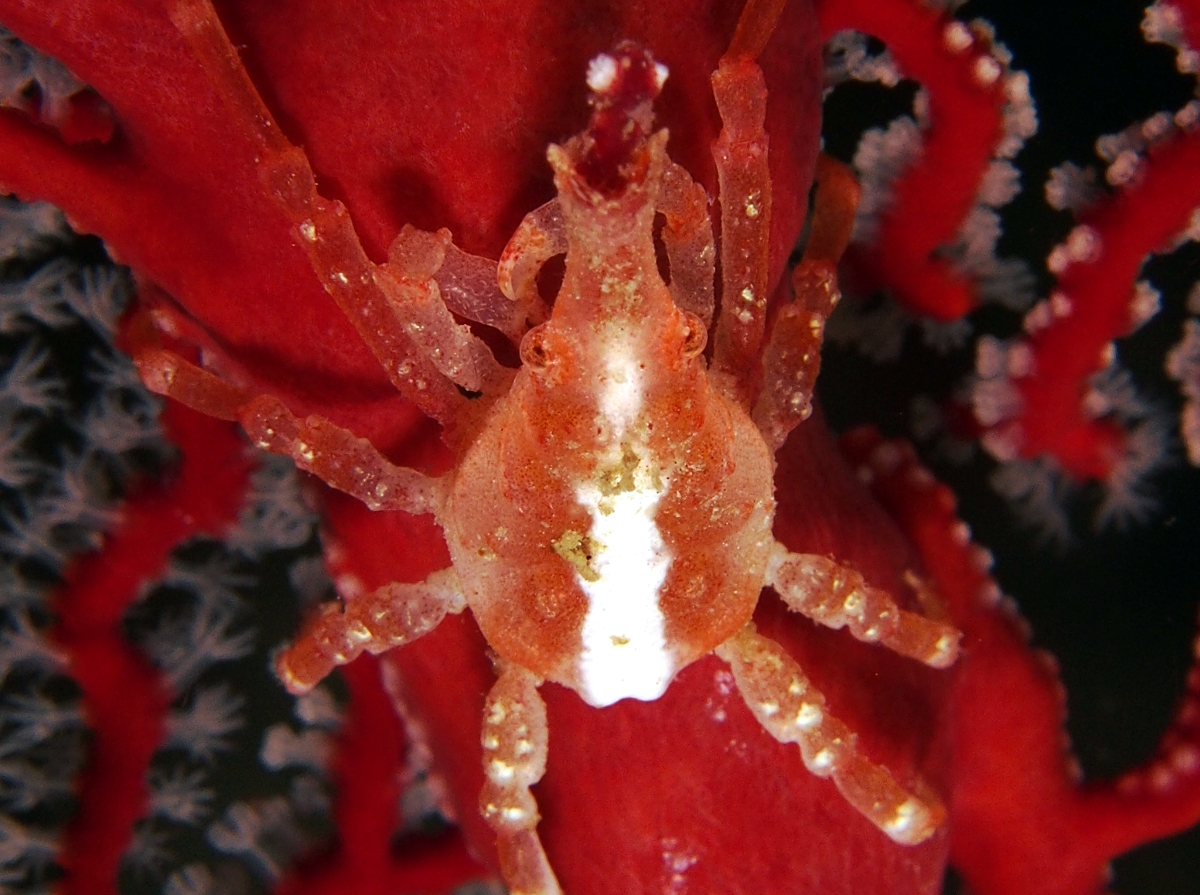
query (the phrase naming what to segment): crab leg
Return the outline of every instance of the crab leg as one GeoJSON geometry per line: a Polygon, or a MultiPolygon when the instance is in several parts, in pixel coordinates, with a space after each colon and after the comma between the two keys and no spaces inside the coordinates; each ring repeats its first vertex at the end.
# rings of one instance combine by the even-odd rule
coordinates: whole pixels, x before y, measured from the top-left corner
{"type": "Polygon", "coordinates": [[[825,323],[840,297],[834,267],[824,262],[802,261],[793,272],[794,301],[779,310],[763,353],[763,383],[752,416],[770,450],[776,452],[792,430],[811,415],[813,390],[819,372],[825,323]]]}
{"type": "Polygon", "coordinates": [[[263,158],[264,168],[274,165],[304,164],[303,179],[309,194],[293,205],[283,203],[313,269],[329,294],[369,348],[399,392],[428,415],[444,424],[452,422],[465,400],[449,379],[440,373],[427,355],[406,333],[406,323],[375,280],[376,269],[363,250],[353,229],[348,212],[340,202],[330,202],[317,195],[311,172],[301,152],[297,149],[294,155],[279,159],[263,158]]]}
{"type": "Polygon", "coordinates": [[[774,588],[789,608],[825,626],[836,629],[846,627],[855,638],[865,642],[879,643],[900,654],[936,668],[944,668],[956,661],[961,633],[951,625],[899,608],[887,591],[868,585],[860,573],[823,556],[791,553],[777,541],[768,564],[766,583],[774,588]]]}
{"type": "Polygon", "coordinates": [[[466,605],[457,576],[450,568],[432,574],[422,583],[392,583],[349,601],[343,606],[333,603],[322,605],[319,615],[308,624],[293,645],[280,655],[276,664],[277,675],[290,693],[299,694],[309,691],[337,666],[351,662],[365,650],[373,654],[378,654],[417,639],[437,627],[446,614],[460,613],[466,605]]]}
{"type": "Polygon", "coordinates": [[[809,235],[804,247],[802,262],[818,263],[823,262],[836,266],[849,245],[853,231],[857,209],[861,198],[861,187],[852,169],[847,165],[821,152],[818,156],[814,179],[816,192],[813,198],[809,235]]]}
{"type": "Polygon", "coordinates": [[[762,72],[751,57],[722,57],[712,78],[713,92],[724,126],[713,147],[720,191],[722,288],[713,359],[713,371],[731,382],[730,394],[749,408],[759,365],[757,358],[765,326],[768,295],[768,256],[771,204],[771,191],[765,131],[766,89],[762,72]]]}
{"type": "Polygon", "coordinates": [[[558,199],[555,198],[526,214],[506,245],[498,262],[497,279],[501,291],[516,307],[529,309],[531,319],[536,323],[548,316],[546,306],[539,293],[536,280],[540,271],[547,261],[556,256],[565,254],[567,250],[566,226],[558,199]]]}
{"type": "Polygon", "coordinates": [[[248,77],[209,3],[199,0],[179,0],[171,7],[171,18],[211,76],[211,85],[232,115],[242,121],[246,135],[255,146],[255,159],[262,183],[291,224],[294,235],[323,286],[386,371],[397,391],[428,415],[444,424],[451,424],[466,400],[407,334],[405,324],[374,280],[375,266],[364,252],[344,204],[323,198],[317,191],[315,175],[303,151],[286,139],[248,77]]]}
{"type": "Polygon", "coordinates": [[[405,225],[390,247],[388,264],[374,269],[374,280],[404,323],[409,336],[422,349],[433,365],[447,378],[468,391],[495,396],[507,390],[512,377],[495,359],[487,345],[466,327],[456,322],[443,298],[436,276],[444,264],[451,241],[449,230],[444,229],[431,233],[405,225]]]}
{"type": "Polygon", "coordinates": [[[256,397],[164,349],[148,349],[135,353],[135,362],[149,390],[173,398],[199,412],[222,419],[240,422],[253,442],[262,449],[292,457],[298,465],[332,486],[357,498],[374,510],[398,510],[414,514],[435,513],[443,504],[445,483],[416,471],[391,464],[367,441],[326,419],[315,415],[302,420],[293,415],[280,400],[269,396],[256,397]]]}
{"type": "Polygon", "coordinates": [[[253,399],[251,393],[230,383],[190,362],[171,351],[156,347],[151,348],[135,345],[132,352],[135,365],[146,388],[153,393],[172,398],[198,412],[226,421],[238,422],[241,410],[253,399]]]}
{"type": "Polygon", "coordinates": [[[708,201],[706,192],[681,165],[667,159],[664,166],[662,183],[656,207],[665,217],[662,239],[667,255],[670,278],[669,290],[676,306],[699,317],[707,328],[711,326],[715,303],[714,294],[715,252],[713,235],[707,209],[708,201]]]}
{"type": "Polygon", "coordinates": [[[900,786],[887,769],[872,762],[857,750],[856,736],[848,726],[827,712],[823,695],[813,686],[797,663],[775,642],[758,634],[751,623],[715,650],[717,655],[728,664],[744,701],[766,731],[780,742],[798,744],[805,765],[815,776],[830,777],[848,802],[896,843],[916,844],[925,840],[939,827],[946,811],[932,791],[914,795],[900,786]]]}
{"type": "Polygon", "coordinates": [[[726,56],[730,57],[745,56],[749,58],[758,58],[774,30],[786,0],[748,0],[741,13],[726,56]]]}
{"type": "Polygon", "coordinates": [[[511,895],[561,895],[561,889],[545,854],[536,830],[539,819],[538,809],[530,788],[540,780],[545,771],[548,743],[548,734],[545,705],[537,690],[539,679],[529,671],[505,662],[495,683],[488,695],[484,711],[481,739],[484,752],[485,781],[480,797],[481,812],[496,834],[502,875],[511,895]]]}
{"type": "Polygon", "coordinates": [[[542,322],[547,315],[547,308],[535,289],[527,301],[513,301],[499,289],[497,261],[463,252],[449,240],[449,231],[444,229],[437,232],[446,236],[445,256],[434,278],[440,290],[442,298],[449,310],[465,319],[490,326],[505,334],[513,344],[518,344],[528,327],[542,322]]]}
{"type": "Polygon", "coordinates": [[[327,484],[356,498],[375,511],[401,511],[417,515],[437,512],[445,500],[446,482],[391,463],[368,441],[320,416],[312,415],[303,420],[292,414],[282,402],[271,396],[258,396],[242,410],[239,418],[248,435],[258,448],[293,457],[298,467],[314,474],[327,484]]]}
{"type": "Polygon", "coordinates": [[[778,450],[792,429],[811,415],[813,389],[819,372],[825,323],[840,298],[836,275],[836,264],[849,242],[861,189],[851,170],[843,164],[823,154],[817,159],[816,192],[809,235],[801,261],[793,272],[794,301],[779,309],[763,352],[763,385],[752,415],[772,452],[778,450]]]}

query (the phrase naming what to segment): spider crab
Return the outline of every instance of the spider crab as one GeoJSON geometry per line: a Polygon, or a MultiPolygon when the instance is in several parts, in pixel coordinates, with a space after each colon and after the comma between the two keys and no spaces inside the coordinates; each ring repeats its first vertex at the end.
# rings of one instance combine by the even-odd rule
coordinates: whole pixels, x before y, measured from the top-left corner
{"type": "MultiPolygon", "coordinates": [[[[587,73],[593,111],[587,130],[548,152],[559,197],[527,215],[497,263],[457,249],[448,230],[431,233],[404,226],[382,266],[368,260],[342,204],[320,197],[304,152],[286,141],[254,90],[208,6],[183,2],[172,17],[194,51],[222,72],[223,100],[255,126],[262,182],[291,220],[316,274],[404,396],[444,426],[444,438],[458,458],[453,471],[438,478],[391,464],[371,443],[321,417],[298,418],[278,398],[249,392],[161,347],[146,326],[134,354],[148,387],[211,415],[240,422],[257,446],[293,457],[298,465],[375,509],[434,515],[445,534],[454,565],[416,584],[391,584],[342,605],[328,605],[278,661],[279,676],[294,693],[312,688],[337,665],[408,643],[435,628],[446,615],[470,608],[495,655],[498,677],[483,710],[484,816],[496,834],[502,872],[513,893],[561,891],[537,835],[538,813],[531,789],[545,770],[548,734],[539,683],[557,681],[599,708],[626,698],[657,700],[682,668],[711,652],[727,663],[745,703],[772,737],[798,744],[807,768],[834,781],[848,802],[898,843],[920,843],[936,830],[945,814],[937,795],[920,780],[904,786],[856,749],[854,732],[833,716],[797,662],[749,621],[763,586],[773,587],[791,610],[940,669],[956,660],[959,632],[941,620],[905,610],[834,557],[792,553],[772,537],[774,453],[810,411],[824,323],[838,296],[833,266],[847,240],[856,186],[835,163],[819,166],[819,202],[803,258],[792,276],[796,299],[768,319],[767,253],[772,200],[764,123],[766,90],[756,59],[773,29],[780,4],[750,2],[711,82],[724,127],[713,149],[720,186],[720,301],[716,301],[717,258],[705,191],[667,153],[668,132],[653,128],[652,104],[668,73],[647,51],[628,41],[593,59],[587,73]],[[480,331],[489,328],[520,344],[520,369],[500,364],[480,331]],[[538,276],[548,261],[565,254],[565,271],[552,307],[542,299],[538,276]]],[[[913,588],[934,616],[938,600],[913,577],[913,588]]]]}

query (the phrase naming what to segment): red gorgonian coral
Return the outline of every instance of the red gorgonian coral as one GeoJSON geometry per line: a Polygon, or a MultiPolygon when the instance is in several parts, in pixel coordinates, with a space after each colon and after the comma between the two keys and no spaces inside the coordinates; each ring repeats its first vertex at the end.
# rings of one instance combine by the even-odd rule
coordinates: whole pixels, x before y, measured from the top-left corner
{"type": "MultiPolygon", "coordinates": [[[[937,891],[946,855],[974,892],[1099,892],[1107,859],[1138,843],[1192,825],[1200,812],[1194,707],[1181,709],[1156,756],[1112,785],[1074,780],[1060,740],[1061,706],[1054,671],[1032,653],[945,492],[900,446],[861,432],[846,438],[841,459],[818,418],[796,430],[778,460],[776,536],[794,550],[832,554],[896,594],[909,594],[901,573],[917,567],[932,579],[967,638],[961,666],[945,678],[793,619],[766,596],[755,621],[802,660],[838,712],[861,731],[863,749],[902,776],[917,768],[950,798],[948,829],[916,849],[892,845],[755,725],[713,658],[689,667],[659,701],[592,709],[549,685],[550,766],[537,791],[545,847],[567,891],[937,891]]],[[[908,123],[883,120],[858,139],[828,135],[828,148],[856,164],[869,196],[844,278],[857,294],[882,288],[911,310],[951,321],[982,302],[971,323],[995,335],[976,337],[963,325],[924,328],[930,338],[979,346],[970,390],[952,393],[953,363],[939,361],[940,393],[913,404],[922,434],[940,417],[938,457],[985,445],[995,486],[1062,540],[1079,528],[1071,513],[1147,525],[1146,485],[1173,430],[1139,400],[1104,348],[1147,315],[1160,291],[1177,332],[1170,368],[1195,406],[1196,351],[1182,301],[1138,265],[1186,231],[1197,199],[1192,113],[1181,96],[1166,115],[1108,141],[1114,196],[1087,189],[1085,171],[1058,168],[1055,200],[1078,209],[1079,223],[1051,258],[1056,280],[1030,310],[1028,275],[996,257],[988,229],[1014,186],[1009,160],[1031,133],[1027,86],[989,35],[910,3],[825,2],[817,11],[792,2],[764,56],[774,195],[771,277],[777,280],[800,229],[816,146],[820,43],[846,27],[875,35],[887,46],[843,36],[826,58],[826,76],[852,94],[901,75],[921,82],[880,101],[912,105],[908,123]],[[1067,484],[1100,480],[1095,494],[1067,484]]],[[[401,728],[372,663],[349,668],[349,704],[337,739],[332,703],[309,700],[262,735],[261,760],[287,778],[284,795],[253,782],[237,797],[199,785],[252,697],[222,687],[220,669],[247,656],[254,638],[239,620],[240,563],[204,546],[166,560],[168,550],[197,531],[227,532],[253,483],[234,540],[244,558],[280,504],[226,427],[174,410],[165,423],[184,453],[174,482],[130,499],[101,553],[66,568],[50,635],[83,693],[82,709],[96,736],[60,857],[67,892],[111,889],[124,852],[123,887],[224,892],[253,879],[284,891],[445,889],[470,873],[448,839],[422,858],[392,844],[401,728]],[[323,774],[332,776],[338,844],[292,874],[283,861],[320,837],[323,774]],[[125,620],[162,672],[130,648],[115,626],[145,578],[167,581],[125,620]],[[178,596],[203,578],[205,596],[185,611],[178,596]]],[[[437,472],[446,461],[434,429],[397,396],[319,283],[292,230],[256,177],[254,140],[220,93],[219,65],[181,37],[172,8],[85,2],[53,15],[30,3],[0,2],[0,23],[79,77],[63,105],[47,80],[26,83],[0,121],[0,182],[23,197],[51,199],[136,271],[140,300],[173,324],[172,341],[242,388],[280,395],[296,414],[320,413],[368,438],[394,460],[437,472]]],[[[345,201],[368,254],[379,261],[402,224],[451,229],[458,246],[494,259],[523,215],[551,195],[543,148],[579,130],[586,115],[582,74],[590,57],[632,36],[672,69],[659,111],[671,133],[671,154],[716,196],[709,146],[719,127],[706,82],[741,10],[734,3],[621,11],[505,5],[497,9],[220,6],[220,20],[283,132],[311,158],[323,195],[345,201]]],[[[389,694],[403,706],[410,743],[429,749],[473,853],[489,865],[491,837],[473,808],[481,779],[477,721],[493,672],[470,620],[457,618],[390,658],[389,694]]],[[[328,567],[345,595],[393,580],[416,581],[447,562],[439,533],[421,518],[377,513],[331,493],[322,497],[328,567]]],[[[8,883],[44,883],[53,863],[47,818],[10,800],[8,883]]],[[[876,300],[843,322],[841,339],[867,348],[904,338],[899,314],[876,300]]],[[[1156,4],[1150,30],[1187,53],[1190,9],[1156,4]]],[[[266,652],[288,636],[278,620],[253,644],[266,652]]],[[[38,373],[37,354],[19,355],[29,377],[7,376],[9,390],[38,373]]],[[[1195,544],[1195,507],[1183,507],[1175,522],[1195,544]]],[[[15,708],[8,741],[28,735],[15,708]]],[[[1177,561],[1195,588],[1195,560],[1177,561]]],[[[4,774],[34,768],[17,755],[4,774]]],[[[31,637],[46,621],[26,614],[31,637]]]]}

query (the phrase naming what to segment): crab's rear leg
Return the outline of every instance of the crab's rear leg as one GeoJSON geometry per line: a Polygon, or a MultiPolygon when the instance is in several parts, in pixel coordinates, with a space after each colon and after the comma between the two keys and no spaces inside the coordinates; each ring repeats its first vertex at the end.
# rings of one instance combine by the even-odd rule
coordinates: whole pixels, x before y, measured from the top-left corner
{"type": "Polygon", "coordinates": [[[262,449],[292,457],[300,468],[305,469],[335,488],[352,495],[374,510],[398,510],[415,514],[437,513],[445,498],[446,482],[389,462],[367,440],[315,414],[303,420],[293,415],[281,401],[269,396],[255,396],[172,353],[158,348],[143,348],[134,352],[134,360],[149,390],[170,397],[202,413],[222,419],[240,422],[254,443],[262,449]]]}
{"type": "Polygon", "coordinates": [[[751,623],[717,649],[717,655],[729,664],[738,689],[749,708],[765,729],[780,742],[798,744],[805,765],[815,776],[830,777],[848,802],[898,844],[916,844],[928,838],[943,821],[946,812],[938,797],[921,784],[922,793],[914,794],[901,786],[887,769],[872,762],[858,751],[856,735],[842,722],[828,713],[823,696],[810,682],[800,667],[779,645],[757,633],[751,623]]]}
{"type": "Polygon", "coordinates": [[[511,895],[561,895],[561,889],[545,854],[536,830],[540,816],[531,789],[544,774],[547,759],[548,735],[545,705],[537,690],[539,678],[521,667],[505,663],[486,700],[481,736],[485,776],[480,802],[483,816],[495,832],[502,874],[511,895]]]}
{"type": "Polygon", "coordinates": [[[452,570],[448,569],[430,575],[423,583],[390,583],[371,593],[349,600],[344,606],[329,602],[302,630],[297,640],[278,657],[276,664],[277,676],[293,695],[308,692],[336,667],[351,662],[364,651],[377,654],[408,643],[433,630],[446,615],[461,612],[466,605],[457,576],[452,570]]]}
{"type": "Polygon", "coordinates": [[[780,596],[789,608],[825,626],[836,629],[846,627],[856,639],[885,646],[895,652],[936,668],[948,668],[957,658],[961,633],[952,625],[900,608],[886,591],[869,585],[859,572],[821,555],[791,553],[782,544],[776,543],[769,560],[766,581],[780,596]]]}

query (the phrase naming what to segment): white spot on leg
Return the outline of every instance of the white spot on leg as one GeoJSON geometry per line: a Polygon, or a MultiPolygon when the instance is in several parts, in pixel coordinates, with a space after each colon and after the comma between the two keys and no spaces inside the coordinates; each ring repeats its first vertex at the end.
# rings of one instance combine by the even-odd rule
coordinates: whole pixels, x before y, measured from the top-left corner
{"type": "Polygon", "coordinates": [[[667,66],[661,63],[655,63],[655,77],[656,87],[660,90],[662,89],[669,75],[669,70],[667,66]]]}
{"type": "Polygon", "coordinates": [[[913,835],[925,829],[929,822],[928,812],[923,803],[915,799],[909,799],[896,807],[894,815],[883,824],[884,832],[895,841],[902,843],[911,841],[913,835]]]}
{"type": "Polygon", "coordinates": [[[824,718],[824,714],[819,706],[811,703],[802,703],[794,721],[796,727],[805,732],[812,731],[820,725],[824,718]]]}

